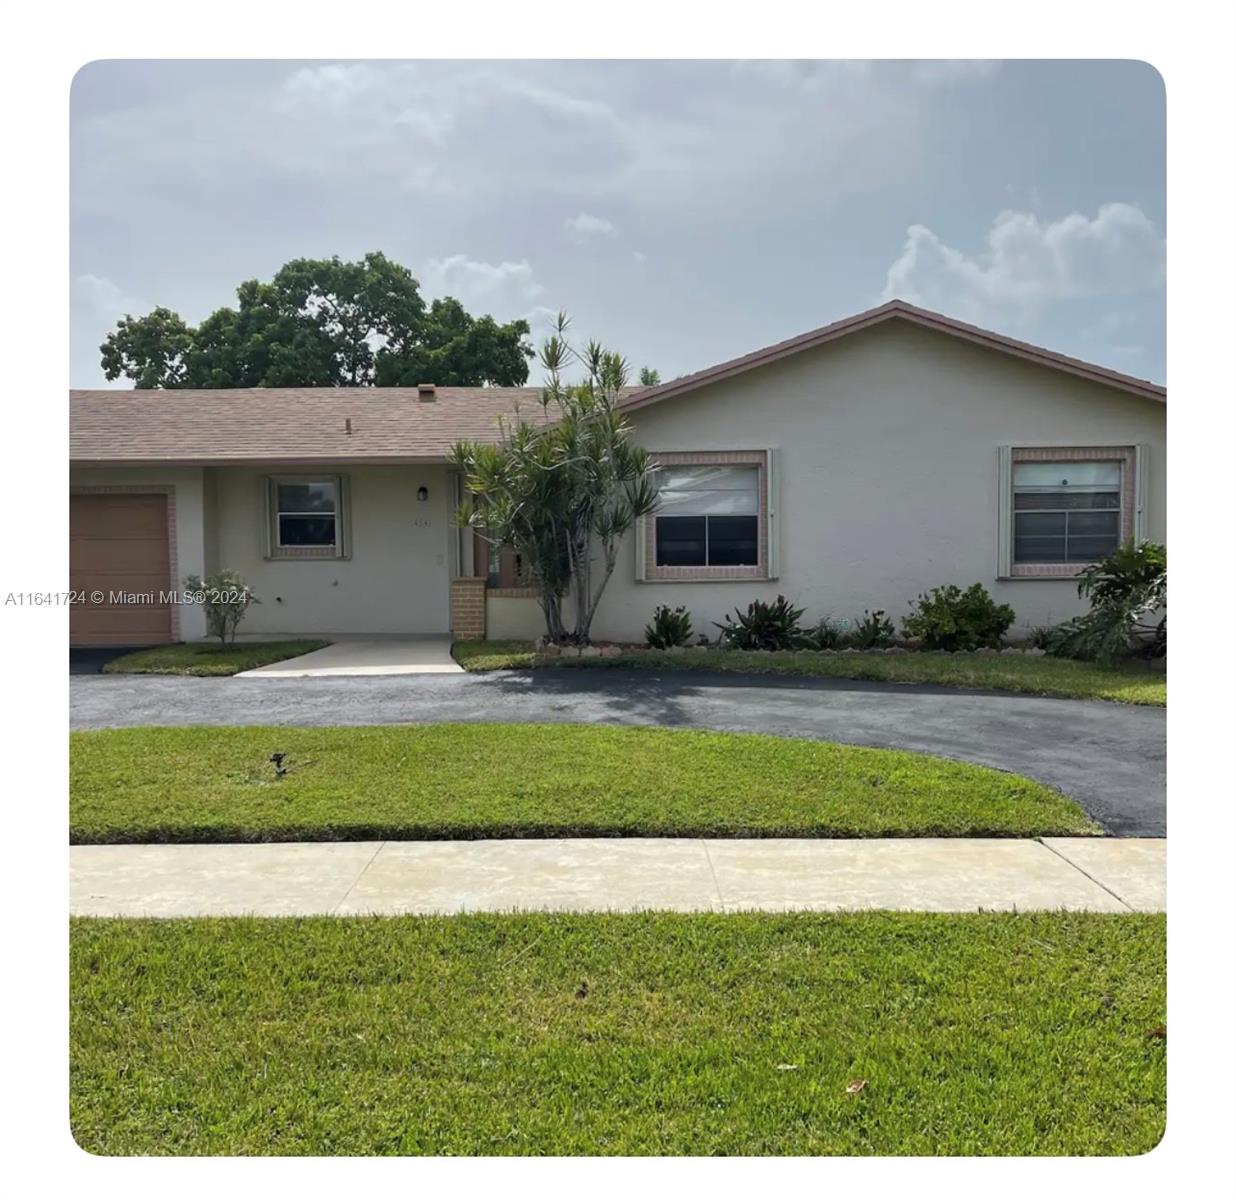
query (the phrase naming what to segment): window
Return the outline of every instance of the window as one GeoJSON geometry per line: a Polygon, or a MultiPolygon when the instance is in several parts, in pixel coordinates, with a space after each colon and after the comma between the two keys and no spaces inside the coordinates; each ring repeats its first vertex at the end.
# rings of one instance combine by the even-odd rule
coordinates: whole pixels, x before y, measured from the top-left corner
{"type": "Polygon", "coordinates": [[[1012,564],[1083,564],[1099,560],[1117,547],[1121,539],[1122,462],[1118,461],[1026,461],[1013,463],[1013,525],[1012,564]]]}
{"type": "Polygon", "coordinates": [[[343,557],[342,478],[337,476],[305,477],[282,476],[269,479],[270,533],[270,546],[272,557],[343,557]]]}
{"type": "Polygon", "coordinates": [[[658,470],[660,504],[654,519],[655,566],[661,567],[730,567],[759,565],[759,470],[758,466],[702,465],[667,465],[658,470]]]}

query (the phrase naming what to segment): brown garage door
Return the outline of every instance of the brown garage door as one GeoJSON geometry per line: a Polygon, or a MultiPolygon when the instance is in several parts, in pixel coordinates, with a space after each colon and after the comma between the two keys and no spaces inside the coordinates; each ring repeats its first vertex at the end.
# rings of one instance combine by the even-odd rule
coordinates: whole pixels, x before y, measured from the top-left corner
{"type": "Polygon", "coordinates": [[[69,612],[71,645],[142,645],[172,642],[172,606],[159,595],[171,589],[166,494],[83,494],[70,496],[70,588],[87,602],[74,604],[69,612]],[[102,604],[88,598],[99,591],[104,595],[102,604]]]}

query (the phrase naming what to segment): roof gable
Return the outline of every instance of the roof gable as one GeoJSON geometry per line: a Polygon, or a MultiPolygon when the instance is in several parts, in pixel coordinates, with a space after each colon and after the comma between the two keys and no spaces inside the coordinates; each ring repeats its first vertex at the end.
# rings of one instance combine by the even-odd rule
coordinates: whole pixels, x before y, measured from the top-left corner
{"type": "Polygon", "coordinates": [[[1014,357],[1108,386],[1135,396],[1166,403],[1165,387],[980,328],[898,300],[888,303],[705,369],[638,392],[622,404],[624,409],[638,409],[769,364],[892,320],[904,321],[1014,357]]]}

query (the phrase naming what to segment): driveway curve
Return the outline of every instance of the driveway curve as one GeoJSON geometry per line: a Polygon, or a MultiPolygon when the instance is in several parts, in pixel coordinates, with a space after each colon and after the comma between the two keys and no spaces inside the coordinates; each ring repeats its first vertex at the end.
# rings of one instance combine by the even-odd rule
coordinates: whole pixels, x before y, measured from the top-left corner
{"type": "Polygon", "coordinates": [[[946,688],[831,679],[798,679],[724,673],[570,669],[538,672],[506,671],[487,674],[279,679],[197,678],[103,675],[71,678],[71,728],[88,729],[151,725],[329,725],[462,722],[546,722],[668,726],[773,734],[884,748],[904,748],[972,762],[1032,777],[1074,798],[1108,831],[1117,836],[1165,837],[1165,709],[946,688]]]}

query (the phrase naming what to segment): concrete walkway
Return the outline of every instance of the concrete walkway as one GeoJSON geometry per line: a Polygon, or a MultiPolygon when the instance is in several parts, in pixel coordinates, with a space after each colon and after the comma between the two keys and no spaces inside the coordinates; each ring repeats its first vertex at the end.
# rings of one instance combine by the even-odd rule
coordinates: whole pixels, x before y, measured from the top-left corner
{"type": "Polygon", "coordinates": [[[138,917],[343,915],[525,910],[597,911],[650,909],[687,911],[887,909],[925,911],[1021,910],[1164,911],[1166,842],[1160,839],[588,839],[191,845],[71,846],[71,914],[138,917]]]}
{"type": "Polygon", "coordinates": [[[564,669],[551,671],[424,675],[413,678],[189,678],[111,675],[77,676],[69,681],[72,729],[154,725],[341,725],[446,722],[557,722],[704,728],[724,731],[755,732],[926,752],[1015,772],[1038,780],[1072,797],[1111,834],[1157,838],[1166,834],[1166,709],[929,686],[688,671],[668,672],[615,669],[564,669]]]}
{"type": "Polygon", "coordinates": [[[331,635],[333,639],[330,645],[297,657],[238,673],[237,678],[300,678],[324,676],[376,676],[442,674],[463,674],[462,669],[450,654],[451,638],[447,636],[359,636],[331,635]]]}

